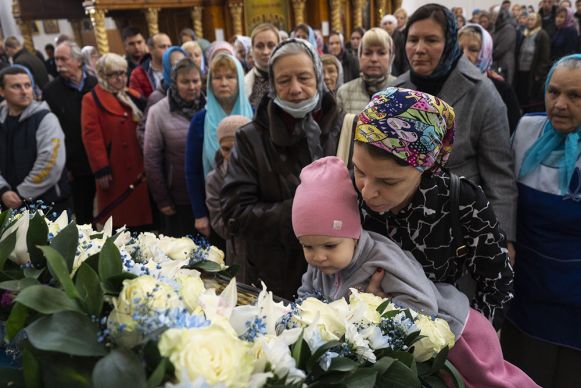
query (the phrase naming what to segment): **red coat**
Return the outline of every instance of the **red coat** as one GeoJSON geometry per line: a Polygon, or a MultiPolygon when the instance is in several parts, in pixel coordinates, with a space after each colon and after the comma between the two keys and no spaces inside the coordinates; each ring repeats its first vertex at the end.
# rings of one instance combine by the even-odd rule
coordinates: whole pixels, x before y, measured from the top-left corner
{"type": "MultiPolygon", "coordinates": [[[[129,86],[137,91],[146,98],[153,93],[154,87],[144,67],[144,64],[143,64],[136,67],[132,72],[130,77],[129,86]]],[[[149,66],[147,63],[145,65],[149,66]]]]}
{"type": "MultiPolygon", "coordinates": [[[[82,138],[87,154],[91,168],[97,178],[108,174],[112,174],[113,179],[109,188],[105,190],[97,186],[97,204],[99,211],[121,195],[144,169],[143,158],[136,136],[136,129],[137,123],[133,121],[130,108],[121,104],[117,98],[97,85],[94,90],[102,107],[97,104],[91,92],[85,94],[82,101],[81,123],[82,127],[82,138]]],[[[147,185],[144,181],[118,206],[112,212],[114,227],[125,225],[132,227],[152,224],[152,216],[147,185]]],[[[129,89],[129,93],[136,97],[141,96],[135,90],[129,89]]]]}

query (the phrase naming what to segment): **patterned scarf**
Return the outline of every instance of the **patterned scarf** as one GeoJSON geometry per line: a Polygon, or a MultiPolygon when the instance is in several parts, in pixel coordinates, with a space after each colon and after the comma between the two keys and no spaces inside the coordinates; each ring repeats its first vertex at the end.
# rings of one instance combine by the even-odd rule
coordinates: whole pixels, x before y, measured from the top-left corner
{"type": "MultiPolygon", "coordinates": [[[[575,166],[577,161],[581,155],[581,146],[580,142],[581,125],[568,134],[557,132],[553,126],[550,120],[546,121],[542,134],[534,143],[524,156],[519,174],[519,178],[523,177],[537,168],[548,158],[552,155],[554,151],[564,150],[564,154],[559,164],[559,185],[561,193],[565,194],[569,193],[569,186],[575,170],[575,166]]],[[[547,77],[545,85],[545,95],[551,79],[556,69],[562,62],[572,60],[581,61],[581,54],[575,54],[564,57],[554,64],[547,77]]]]}
{"type": "Polygon", "coordinates": [[[428,94],[417,91],[402,88],[390,87],[374,95],[371,101],[358,117],[355,135],[355,141],[367,143],[382,149],[403,160],[409,165],[421,172],[433,170],[437,173],[445,164],[451,151],[454,139],[455,115],[453,108],[438,98],[428,94]]]}

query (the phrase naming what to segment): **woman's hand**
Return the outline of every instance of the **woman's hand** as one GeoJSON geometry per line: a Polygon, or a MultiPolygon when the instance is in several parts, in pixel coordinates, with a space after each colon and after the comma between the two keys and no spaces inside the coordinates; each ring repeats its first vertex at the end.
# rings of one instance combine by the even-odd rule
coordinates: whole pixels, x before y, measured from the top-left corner
{"type": "Polygon", "coordinates": [[[513,266],[514,268],[516,256],[516,251],[514,245],[514,243],[509,241],[510,242],[507,242],[508,255],[511,266],[513,266]]]}
{"type": "Polygon", "coordinates": [[[165,215],[166,216],[171,216],[176,214],[175,208],[172,206],[166,206],[159,209],[161,213],[165,215]]]}
{"type": "Polygon", "coordinates": [[[105,190],[109,189],[110,185],[110,184],[112,181],[112,175],[108,174],[98,178],[96,178],[96,182],[99,187],[104,190],[105,190]]]}
{"type": "Polygon", "coordinates": [[[375,272],[372,276],[365,292],[373,294],[379,297],[385,298],[389,296],[385,293],[384,293],[381,287],[381,283],[384,277],[384,270],[381,268],[377,268],[375,272]]]}
{"type": "Polygon", "coordinates": [[[196,218],[195,221],[195,228],[202,234],[207,237],[211,236],[210,235],[210,226],[209,219],[208,217],[204,217],[202,218],[196,218]]]}
{"type": "Polygon", "coordinates": [[[16,192],[12,191],[7,191],[2,194],[2,195],[1,199],[5,206],[12,209],[16,209],[22,206],[22,201],[20,197],[16,192]]]}

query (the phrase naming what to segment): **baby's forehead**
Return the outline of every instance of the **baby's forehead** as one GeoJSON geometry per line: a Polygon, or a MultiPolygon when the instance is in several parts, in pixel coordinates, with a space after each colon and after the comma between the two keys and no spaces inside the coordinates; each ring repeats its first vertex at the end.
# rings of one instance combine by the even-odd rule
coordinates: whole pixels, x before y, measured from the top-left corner
{"type": "Polygon", "coordinates": [[[331,243],[336,243],[334,244],[340,243],[347,240],[353,240],[352,238],[348,237],[324,236],[326,235],[304,235],[297,238],[301,244],[312,245],[323,245],[331,243]]]}

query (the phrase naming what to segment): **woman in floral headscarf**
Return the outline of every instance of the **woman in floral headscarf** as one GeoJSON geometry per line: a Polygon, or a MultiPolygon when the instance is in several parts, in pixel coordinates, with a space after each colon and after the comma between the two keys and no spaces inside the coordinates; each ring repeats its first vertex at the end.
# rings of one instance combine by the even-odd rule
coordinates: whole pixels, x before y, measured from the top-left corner
{"type": "MultiPolygon", "coordinates": [[[[127,87],[127,61],[117,54],[108,53],[101,57],[96,64],[98,85],[83,97],[81,121],[82,129],[82,138],[91,168],[96,180],[96,185],[98,212],[110,205],[126,191],[144,170],[143,159],[136,135],[136,127],[142,117],[145,101],[137,91],[127,87]]],[[[146,184],[140,184],[130,193],[128,198],[113,209],[110,213],[115,227],[127,226],[137,230],[149,226],[152,222],[149,194],[146,184]]]]}
{"type": "Polygon", "coordinates": [[[487,75],[488,79],[491,80],[501,97],[507,108],[507,116],[511,133],[515,130],[521,115],[519,104],[516,96],[513,90],[503,77],[491,69],[493,48],[493,40],[489,33],[481,26],[477,24],[469,24],[460,30],[458,35],[460,48],[463,50],[464,56],[480,69],[481,72],[487,75]]]}
{"type": "MultiPolygon", "coordinates": [[[[514,175],[512,168],[513,156],[510,150],[508,121],[506,117],[506,107],[491,81],[463,55],[458,44],[458,33],[454,15],[446,8],[437,4],[428,4],[421,7],[410,17],[406,31],[406,55],[411,68],[390,85],[419,90],[436,96],[453,106],[459,126],[456,135],[455,146],[448,164],[450,170],[457,175],[466,177],[476,184],[481,185],[497,216],[502,230],[509,242],[515,241],[516,205],[517,192],[514,175]]],[[[510,244],[511,260],[516,255],[511,242],[510,244]]]]}
{"type": "Polygon", "coordinates": [[[353,158],[355,182],[361,198],[360,206],[364,222],[363,227],[391,238],[403,249],[410,252],[423,267],[428,278],[436,282],[455,283],[467,268],[477,282],[476,298],[471,305],[490,319],[512,298],[513,271],[508,259],[505,239],[500,230],[494,213],[481,188],[461,177],[459,185],[458,203],[454,209],[450,201],[451,175],[443,169],[450,154],[454,140],[454,110],[440,100],[427,94],[406,89],[390,88],[376,94],[357,120],[353,158]],[[456,240],[453,222],[459,222],[463,243],[456,240]],[[464,249],[458,249],[461,243],[464,249]]]}

